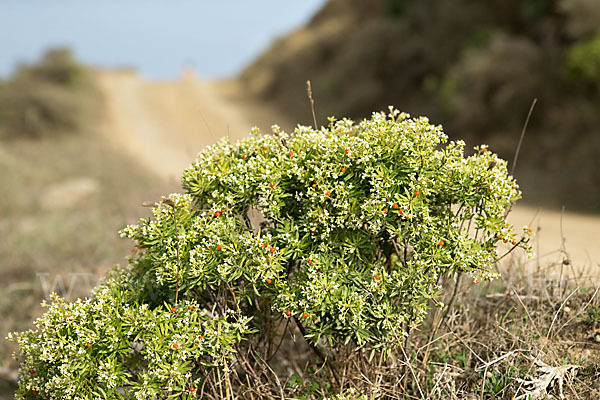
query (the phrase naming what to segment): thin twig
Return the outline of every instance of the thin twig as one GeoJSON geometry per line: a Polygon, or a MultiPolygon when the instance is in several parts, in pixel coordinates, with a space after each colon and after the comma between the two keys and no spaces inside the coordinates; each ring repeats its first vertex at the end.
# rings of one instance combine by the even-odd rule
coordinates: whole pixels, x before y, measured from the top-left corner
{"type": "Polygon", "coordinates": [[[454,301],[457,294],[458,288],[460,284],[460,280],[462,275],[462,271],[458,270],[457,277],[452,296],[443,315],[441,319],[442,323],[446,318],[452,306],[454,301]]]}
{"type": "Polygon", "coordinates": [[[533,100],[530,108],[524,125],[521,134],[515,154],[515,156],[512,165],[510,174],[513,175],[515,170],[520,150],[525,134],[528,124],[534,108],[537,102],[537,98],[533,98],[535,99],[533,100]]]}
{"type": "Polygon", "coordinates": [[[413,369],[411,364],[411,360],[409,360],[408,356],[402,346],[399,346],[403,353],[405,359],[406,365],[410,371],[416,384],[421,397],[421,398],[425,398],[424,394],[419,383],[419,381],[413,369]]]}
{"type": "Polygon", "coordinates": [[[311,106],[311,108],[313,119],[315,130],[318,130],[317,122],[316,118],[315,109],[315,102],[313,98],[312,93],[311,81],[307,79],[307,92],[308,96],[311,106]]]}
{"type": "Polygon", "coordinates": [[[576,319],[578,315],[584,311],[588,308],[595,298],[597,294],[600,289],[600,285],[599,287],[597,287],[594,293],[588,302],[572,317],[557,330],[553,335],[557,335],[565,326],[569,325],[572,321],[576,319]]]}
{"type": "Polygon", "coordinates": [[[546,337],[546,339],[549,339],[553,327],[560,312],[568,301],[579,289],[579,287],[576,287],[562,303],[559,308],[556,312],[554,316],[551,324],[548,330],[546,337]]]}
{"type": "Polygon", "coordinates": [[[340,382],[338,372],[328,359],[323,353],[316,345],[306,338],[306,331],[304,327],[295,315],[293,318],[303,337],[312,350],[323,362],[323,363],[327,365],[331,372],[336,382],[339,386],[340,382]]]}

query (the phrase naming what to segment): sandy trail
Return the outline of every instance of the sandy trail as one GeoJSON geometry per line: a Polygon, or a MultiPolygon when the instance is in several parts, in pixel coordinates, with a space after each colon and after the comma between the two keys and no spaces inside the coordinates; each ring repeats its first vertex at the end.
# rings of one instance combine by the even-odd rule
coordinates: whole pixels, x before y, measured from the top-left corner
{"type": "Polygon", "coordinates": [[[101,71],[99,75],[99,83],[106,100],[108,115],[108,125],[105,130],[110,140],[127,151],[144,165],[162,177],[171,180],[179,180],[182,171],[192,162],[199,151],[206,146],[216,142],[223,136],[229,136],[231,140],[235,141],[247,135],[252,127],[251,123],[246,123],[238,109],[224,99],[215,83],[197,80],[190,75],[184,79],[176,81],[148,81],[131,72],[123,71],[101,71]]]}
{"type": "MultiPolygon", "coordinates": [[[[247,135],[254,124],[264,127],[278,121],[273,113],[254,104],[236,100],[231,97],[232,87],[221,83],[197,80],[192,74],[177,81],[154,82],[145,80],[130,72],[103,71],[99,76],[100,85],[106,97],[109,116],[106,132],[110,140],[127,151],[140,162],[158,175],[169,180],[178,181],[182,171],[202,148],[226,136],[235,141],[247,135]]],[[[543,265],[562,262],[565,256],[560,250],[565,237],[564,243],[569,258],[577,271],[583,270],[586,276],[594,276],[596,281],[600,281],[600,216],[578,214],[567,212],[563,215],[560,210],[538,209],[532,206],[518,205],[508,218],[519,230],[521,226],[528,225],[537,233],[533,246],[536,256],[527,262],[527,266],[543,265]]]]}

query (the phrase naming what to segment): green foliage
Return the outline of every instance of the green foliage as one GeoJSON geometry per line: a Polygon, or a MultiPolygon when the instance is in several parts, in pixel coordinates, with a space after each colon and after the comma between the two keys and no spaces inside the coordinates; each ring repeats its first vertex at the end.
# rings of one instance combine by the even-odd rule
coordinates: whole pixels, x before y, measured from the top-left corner
{"type": "Polygon", "coordinates": [[[592,38],[580,41],[573,45],[567,54],[566,63],[567,73],[576,80],[596,84],[600,81],[600,33],[592,38]]]}
{"type": "Polygon", "coordinates": [[[577,317],[577,321],[587,324],[592,325],[596,324],[600,322],[600,306],[594,306],[592,305],[585,310],[585,315],[583,316],[577,317]]]}
{"type": "MultiPolygon", "coordinates": [[[[496,245],[500,240],[527,247],[528,232],[516,233],[505,221],[506,211],[521,194],[506,168],[506,163],[483,146],[465,159],[463,142],[449,142],[440,127],[391,109],[389,114],[378,113],[357,125],[346,118],[320,130],[299,126],[291,136],[275,126],[272,135],[260,135],[257,129],[250,138],[234,144],[225,139],[201,152],[182,177],[186,194],[173,194],[156,204],[153,217],[121,231],[138,244],[127,268],[120,270],[95,291],[93,298],[69,304],[57,298],[37,324],[38,329],[14,336],[21,346],[21,396],[30,397],[33,391],[59,398],[94,395],[103,397],[170,398],[190,396],[208,381],[220,393],[232,393],[231,372],[245,375],[236,386],[257,384],[281,344],[276,327],[293,322],[321,360],[335,360],[348,348],[386,357],[403,341],[408,324],[421,321],[427,313],[427,302],[440,294],[439,277],[460,270],[477,280],[495,277],[496,245]]],[[[294,385],[326,396],[332,385],[297,378],[294,385]]],[[[330,362],[327,370],[335,377],[335,365],[330,362]]]]}
{"type": "Polygon", "coordinates": [[[78,80],[82,77],[83,69],[75,60],[70,50],[66,48],[55,48],[47,51],[39,62],[34,64],[21,67],[17,73],[18,77],[33,79],[63,86],[68,86],[76,84],[78,80]]]}
{"type": "Polygon", "coordinates": [[[407,4],[406,0],[387,0],[386,5],[386,15],[387,15],[394,18],[398,18],[403,16],[405,12],[406,2],[407,4]]]}
{"type": "Polygon", "coordinates": [[[53,398],[104,398],[127,397],[127,393],[135,393],[138,398],[153,398],[164,393],[164,388],[168,387],[170,392],[189,392],[198,385],[199,378],[191,373],[198,365],[223,365],[233,351],[233,345],[241,340],[241,336],[250,332],[247,326],[248,319],[243,317],[239,319],[228,314],[228,318],[211,318],[208,310],[199,308],[197,303],[190,301],[179,302],[177,308],[166,305],[153,308],[135,301],[137,294],[134,290],[137,276],[126,271],[119,271],[94,291],[93,298],[69,303],[54,295],[48,310],[36,323],[37,330],[29,331],[11,336],[21,344],[22,373],[19,392],[26,398],[36,394],[49,395],[53,398]]]}
{"type": "Polygon", "coordinates": [[[551,1],[547,0],[527,0],[519,2],[519,14],[522,20],[529,23],[533,22],[539,19],[548,14],[551,7],[551,1]]]}

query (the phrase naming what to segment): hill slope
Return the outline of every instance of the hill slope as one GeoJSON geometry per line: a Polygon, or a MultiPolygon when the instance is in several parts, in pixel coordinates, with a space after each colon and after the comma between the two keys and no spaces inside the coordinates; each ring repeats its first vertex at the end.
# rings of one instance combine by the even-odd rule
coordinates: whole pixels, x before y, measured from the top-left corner
{"type": "Polygon", "coordinates": [[[539,99],[529,127],[517,175],[526,190],[528,200],[556,206],[594,210],[600,209],[600,162],[594,153],[600,146],[600,57],[595,49],[600,48],[600,5],[596,0],[498,0],[483,2],[456,0],[375,0],[367,2],[356,0],[331,0],[306,26],[279,40],[240,75],[239,80],[248,92],[274,106],[291,119],[311,124],[312,120],[305,90],[305,80],[311,79],[317,106],[318,121],[325,123],[328,115],[360,118],[391,104],[414,115],[428,115],[435,123],[441,123],[452,138],[465,138],[468,144],[488,143],[506,159],[512,160],[520,132],[533,98],[539,99]]]}

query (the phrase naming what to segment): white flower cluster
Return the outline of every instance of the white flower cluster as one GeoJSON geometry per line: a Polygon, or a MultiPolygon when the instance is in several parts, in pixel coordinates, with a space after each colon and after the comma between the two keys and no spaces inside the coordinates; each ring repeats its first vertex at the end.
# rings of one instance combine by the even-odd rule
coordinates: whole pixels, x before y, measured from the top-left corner
{"type": "Polygon", "coordinates": [[[465,158],[463,141],[449,143],[440,126],[431,125],[426,118],[412,118],[393,109],[356,124],[346,118],[320,130],[299,126],[291,136],[275,125],[270,136],[253,129],[252,137],[235,144],[225,139],[201,152],[183,175],[184,194],[173,194],[156,203],[152,218],[124,228],[121,234],[137,242],[127,267],[116,272],[96,289],[92,298],[70,303],[56,297],[46,314],[37,321],[37,330],[11,336],[21,345],[21,393],[51,394],[53,398],[76,398],[81,391],[103,399],[111,393],[128,393],[137,399],[159,397],[168,392],[185,397],[198,388],[201,366],[226,369],[238,343],[256,333],[261,336],[259,321],[293,318],[314,342],[370,344],[382,349],[399,344],[408,323],[422,320],[427,312],[427,301],[439,294],[438,277],[461,269],[477,279],[493,277],[498,242],[527,248],[530,230],[516,232],[506,222],[507,211],[520,196],[519,187],[507,172],[506,163],[483,146],[465,158]]]}
{"type": "Polygon", "coordinates": [[[196,360],[204,359],[210,363],[221,362],[233,354],[232,344],[249,332],[249,318],[233,312],[228,314],[227,319],[210,317],[209,311],[202,308],[195,302],[185,301],[172,306],[152,308],[147,304],[137,304],[131,300],[135,295],[126,285],[130,278],[122,270],[96,289],[92,298],[70,303],[55,295],[45,314],[36,321],[36,330],[9,335],[9,339],[16,341],[21,345],[20,360],[22,364],[20,382],[26,393],[38,394],[42,397],[58,399],[88,398],[95,393],[96,398],[115,398],[125,390],[138,398],[161,392],[166,388],[180,388],[185,391],[197,384],[191,371],[196,360]]]}

